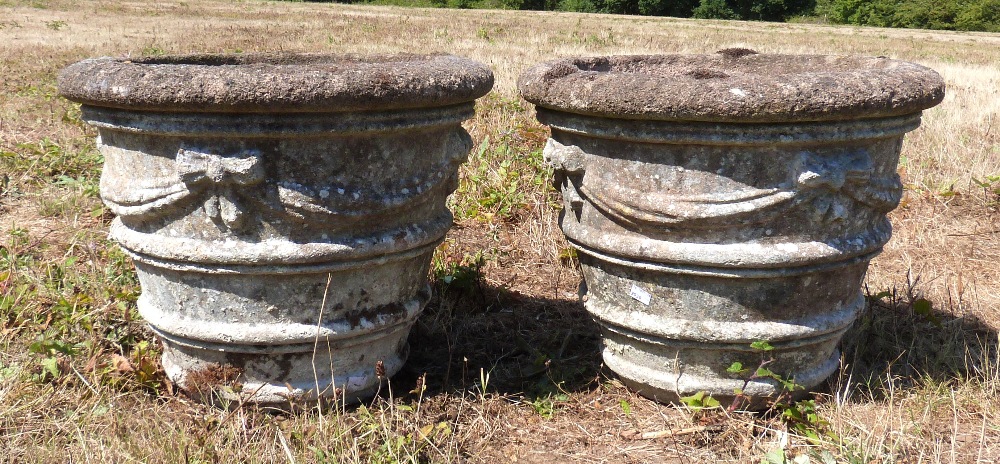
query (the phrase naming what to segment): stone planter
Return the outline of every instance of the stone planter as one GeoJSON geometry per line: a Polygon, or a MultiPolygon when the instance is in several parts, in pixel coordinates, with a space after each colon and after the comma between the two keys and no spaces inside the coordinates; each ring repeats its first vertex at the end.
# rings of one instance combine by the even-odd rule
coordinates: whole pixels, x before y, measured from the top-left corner
{"type": "Polygon", "coordinates": [[[98,144],[105,160],[101,184],[101,198],[116,216],[110,234],[134,260],[142,288],[138,309],[164,344],[163,365],[169,377],[183,388],[199,395],[224,382],[228,398],[274,405],[322,398],[350,402],[375,393],[382,377],[394,375],[406,359],[409,327],[431,296],[427,280],[430,256],[453,222],[444,200],[456,187],[458,166],[465,160],[473,142],[460,123],[474,115],[474,99],[490,91],[494,78],[483,64],[452,56],[346,56],[285,54],[281,55],[218,55],[86,60],[67,67],[58,78],[61,94],[82,104],[83,118],[99,130],[98,144]]]}
{"type": "MultiPolygon", "coordinates": [[[[903,134],[919,126],[921,111],[942,101],[945,87],[938,73],[919,65],[882,58],[770,55],[735,48],[712,55],[625,56],[567,59],[541,64],[523,73],[518,84],[524,98],[537,105],[537,118],[553,130],[545,151],[565,200],[560,226],[579,254],[585,279],[585,306],[603,328],[605,363],[642,394],[665,402],[702,391],[725,401],[750,375],[726,372],[735,361],[754,371],[761,361],[774,357],[766,367],[810,390],[839,368],[838,342],[865,304],[860,288],[868,264],[890,237],[891,226],[885,215],[899,204],[902,187],[896,170],[903,134]],[[757,340],[768,341],[775,349],[765,354],[750,347],[757,340]]],[[[774,379],[755,379],[744,389],[756,408],[782,390],[774,379]]]]}

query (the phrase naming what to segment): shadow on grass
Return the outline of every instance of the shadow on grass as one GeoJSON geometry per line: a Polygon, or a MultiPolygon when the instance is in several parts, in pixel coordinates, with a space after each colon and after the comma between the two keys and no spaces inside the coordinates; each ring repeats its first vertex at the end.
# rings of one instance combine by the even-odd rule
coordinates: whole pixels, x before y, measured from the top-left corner
{"type": "MultiPolygon", "coordinates": [[[[476,281],[469,283],[438,284],[435,295],[410,334],[410,358],[403,370],[393,380],[394,394],[407,394],[425,374],[427,393],[451,392],[463,390],[538,398],[561,393],[576,393],[594,388],[608,372],[602,370],[600,331],[579,300],[530,297],[476,281]]],[[[947,307],[949,303],[932,302],[919,296],[916,281],[906,289],[876,293],[866,290],[867,306],[841,342],[844,370],[827,381],[826,393],[843,395],[845,390],[853,401],[881,400],[889,396],[891,390],[912,389],[928,382],[977,381],[984,383],[1000,380],[1000,341],[997,330],[973,315],[958,315],[947,307]]]]}
{"type": "Polygon", "coordinates": [[[891,390],[912,389],[929,382],[939,383],[968,381],[987,383],[1000,379],[998,349],[1000,345],[997,330],[973,315],[961,315],[944,307],[952,306],[953,302],[936,302],[921,298],[915,288],[918,282],[913,282],[907,288],[875,293],[866,290],[867,304],[865,310],[844,337],[842,344],[844,371],[840,378],[835,377],[830,380],[832,390],[847,391],[854,400],[880,400],[889,397],[891,390]]]}
{"type": "Polygon", "coordinates": [[[393,379],[394,389],[410,391],[425,373],[427,393],[467,390],[507,395],[523,395],[534,398],[586,390],[600,381],[601,355],[601,341],[598,328],[579,301],[530,297],[499,287],[488,286],[477,281],[471,285],[445,285],[439,282],[433,299],[415,325],[410,336],[410,357],[402,372],[393,379]]]}

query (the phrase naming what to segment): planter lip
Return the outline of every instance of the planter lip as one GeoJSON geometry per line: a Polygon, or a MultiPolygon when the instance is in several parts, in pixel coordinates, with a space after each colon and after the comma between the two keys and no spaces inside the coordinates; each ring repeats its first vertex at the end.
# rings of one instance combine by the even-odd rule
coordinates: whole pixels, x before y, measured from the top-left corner
{"type": "Polygon", "coordinates": [[[626,119],[752,123],[844,120],[895,116],[920,112],[941,102],[945,91],[944,81],[935,70],[913,63],[881,57],[822,55],[761,54],[747,49],[724,49],[714,54],[628,55],[564,58],[539,64],[525,71],[518,80],[518,87],[524,99],[541,107],[570,113],[626,119]]]}
{"type": "Polygon", "coordinates": [[[446,54],[417,55],[413,54],[378,55],[307,53],[256,53],[252,54],[199,54],[125,58],[105,57],[82,60],[63,69],[58,78],[59,93],[69,100],[88,105],[146,111],[246,113],[278,113],[372,111],[444,106],[473,101],[489,92],[495,80],[488,66],[470,59],[446,54]]]}

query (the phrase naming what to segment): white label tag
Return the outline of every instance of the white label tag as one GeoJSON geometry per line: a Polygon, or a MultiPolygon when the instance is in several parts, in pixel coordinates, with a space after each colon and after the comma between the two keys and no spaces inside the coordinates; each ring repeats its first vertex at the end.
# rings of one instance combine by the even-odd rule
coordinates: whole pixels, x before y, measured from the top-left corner
{"type": "Polygon", "coordinates": [[[630,296],[641,303],[647,306],[651,303],[651,295],[650,293],[634,284],[633,284],[630,290],[630,296]]]}

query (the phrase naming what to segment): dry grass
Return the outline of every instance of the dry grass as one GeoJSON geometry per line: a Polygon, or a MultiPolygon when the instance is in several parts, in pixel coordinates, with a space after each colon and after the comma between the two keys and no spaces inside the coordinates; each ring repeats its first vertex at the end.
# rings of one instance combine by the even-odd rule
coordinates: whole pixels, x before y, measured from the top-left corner
{"type": "Polygon", "coordinates": [[[174,2],[37,0],[0,2],[0,461],[17,462],[756,462],[768,451],[785,448],[788,457],[828,452],[839,462],[987,463],[1000,461],[1000,361],[996,336],[1000,321],[1000,195],[978,183],[1000,174],[1000,35],[524,12],[426,10],[318,4],[194,0],[174,2]],[[267,415],[247,406],[223,411],[195,404],[169,391],[158,370],[156,347],[133,309],[138,286],[128,261],[104,239],[108,219],[93,191],[101,168],[90,130],[79,121],[77,108],[55,96],[55,73],[69,63],[91,56],[278,50],[349,52],[448,52],[489,63],[498,78],[495,93],[481,101],[478,117],[467,124],[477,142],[452,205],[461,221],[437,255],[436,277],[453,276],[450,286],[438,280],[436,297],[414,330],[412,359],[383,396],[365,407],[290,416],[267,415]],[[637,398],[601,368],[596,330],[575,298],[579,276],[556,224],[556,209],[539,153],[546,134],[513,89],[519,71],[534,63],[561,55],[712,52],[725,47],[747,47],[766,52],[885,55],[926,64],[945,76],[949,92],[944,104],[925,113],[924,125],[907,138],[901,171],[908,188],[904,205],[892,215],[896,235],[869,272],[870,307],[844,343],[844,367],[817,404],[829,434],[818,446],[794,434],[779,417],[687,411],[637,398]],[[932,303],[931,314],[915,314],[912,304],[922,298],[932,303]]]}

